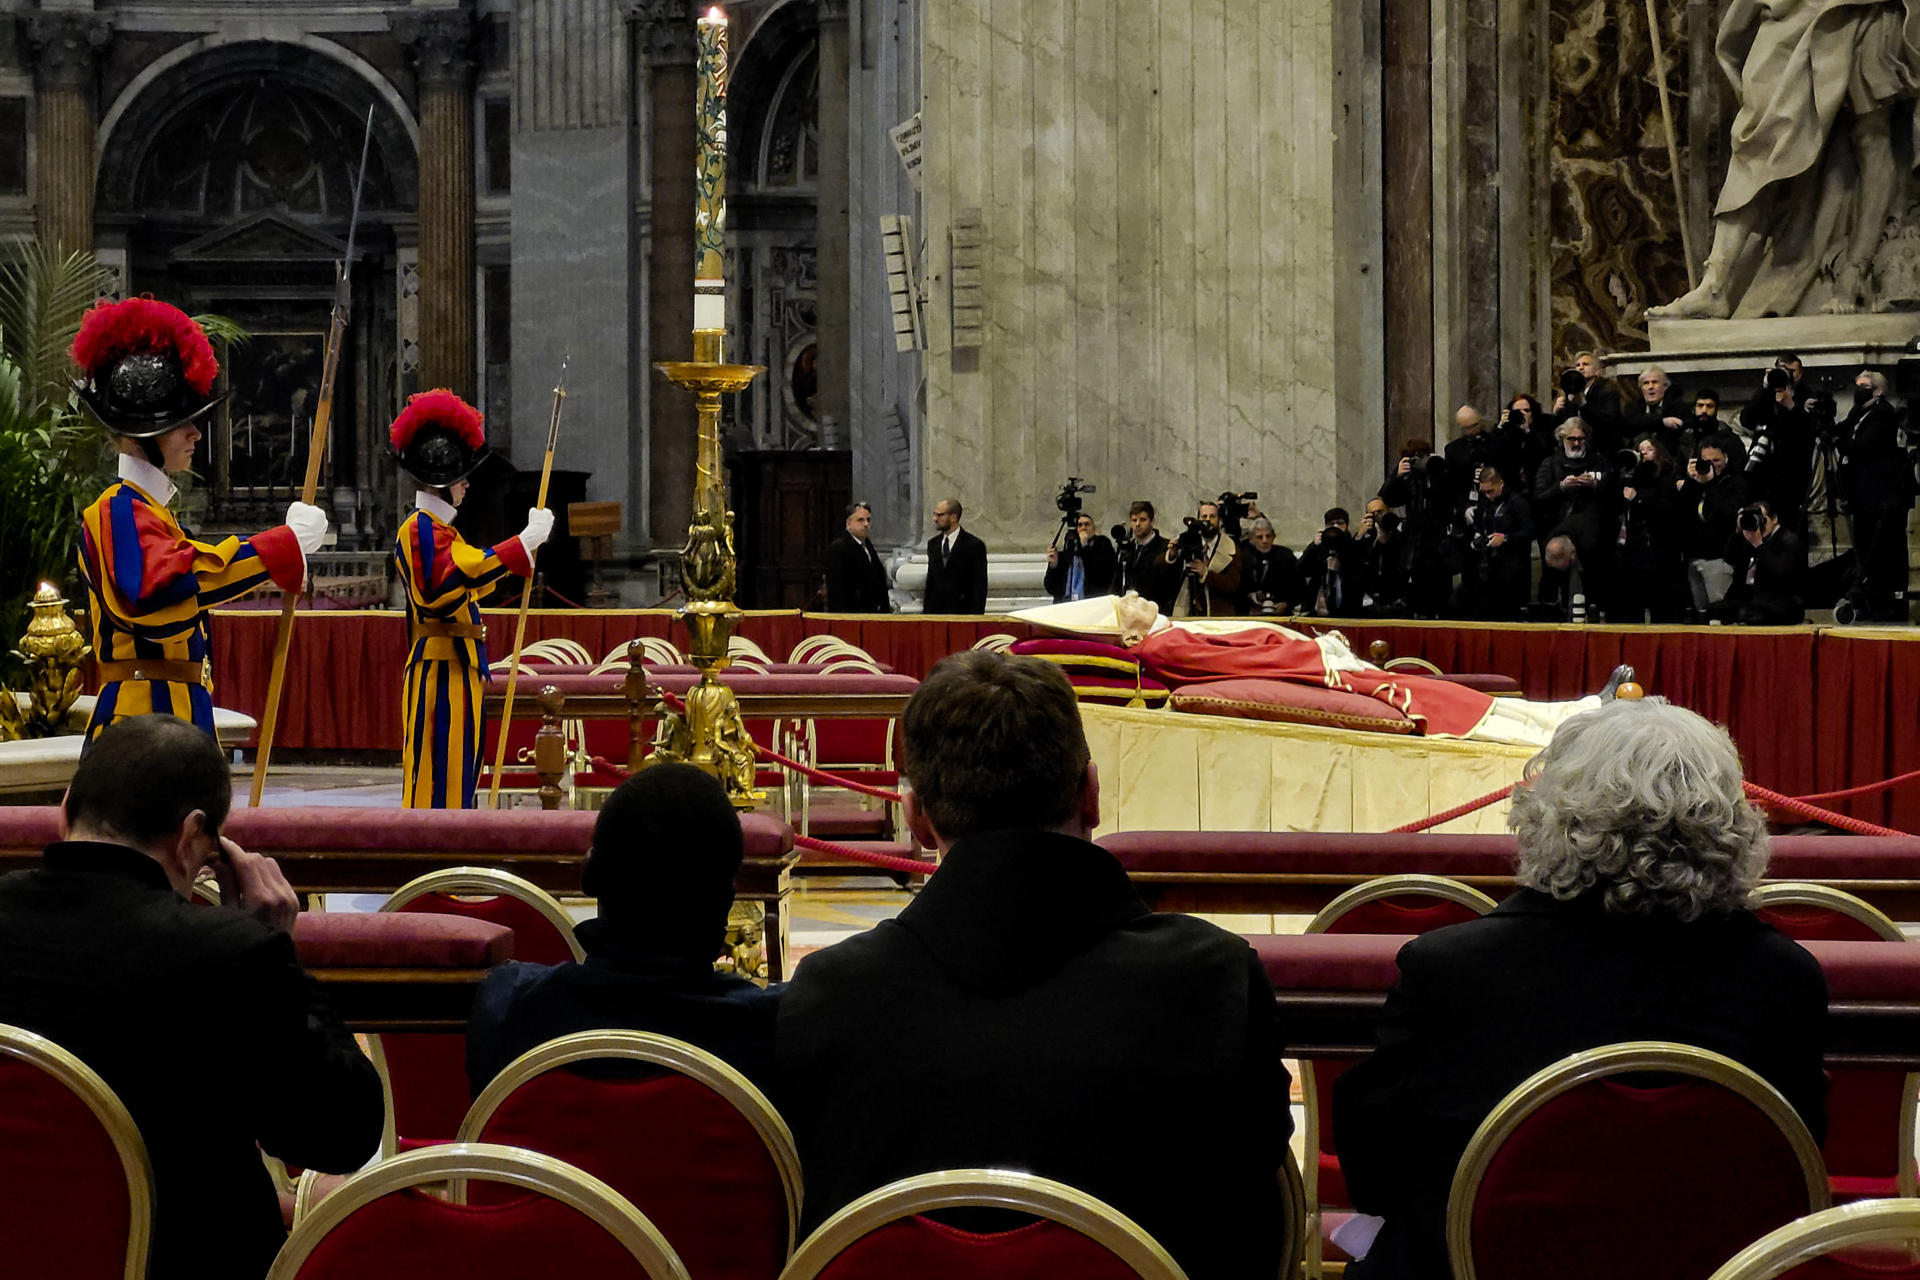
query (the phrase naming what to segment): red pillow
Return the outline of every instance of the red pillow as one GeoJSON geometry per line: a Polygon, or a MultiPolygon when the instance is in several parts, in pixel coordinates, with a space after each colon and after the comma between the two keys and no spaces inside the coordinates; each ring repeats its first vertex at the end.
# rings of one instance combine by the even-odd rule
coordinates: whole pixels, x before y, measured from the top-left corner
{"type": "Polygon", "coordinates": [[[1171,705],[1178,711],[1275,722],[1299,723],[1392,734],[1414,733],[1416,725],[1388,703],[1363,695],[1290,681],[1258,678],[1243,678],[1185,686],[1171,695],[1171,705]]]}
{"type": "Polygon", "coordinates": [[[1072,678],[1080,675],[1113,677],[1122,676],[1130,680],[1141,664],[1132,652],[1118,645],[1092,640],[1038,638],[1020,641],[1010,646],[1008,651],[1010,655],[1033,657],[1059,665],[1072,678]]]}

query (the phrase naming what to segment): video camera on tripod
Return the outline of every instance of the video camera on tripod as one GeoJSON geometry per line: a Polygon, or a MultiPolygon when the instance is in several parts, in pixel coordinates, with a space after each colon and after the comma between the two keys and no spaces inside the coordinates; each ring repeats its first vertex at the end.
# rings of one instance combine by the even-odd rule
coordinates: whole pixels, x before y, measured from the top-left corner
{"type": "Polygon", "coordinates": [[[1055,536],[1054,543],[1064,551],[1072,551],[1078,548],[1079,543],[1077,522],[1083,510],[1081,495],[1097,493],[1097,487],[1076,476],[1070,476],[1056,495],[1056,507],[1062,514],[1061,525],[1055,536]]]}
{"type": "Polygon", "coordinates": [[[1253,491],[1239,492],[1228,491],[1221,493],[1215,501],[1221,528],[1231,537],[1237,540],[1242,537],[1242,523],[1250,513],[1252,503],[1257,502],[1259,494],[1253,491]]]}

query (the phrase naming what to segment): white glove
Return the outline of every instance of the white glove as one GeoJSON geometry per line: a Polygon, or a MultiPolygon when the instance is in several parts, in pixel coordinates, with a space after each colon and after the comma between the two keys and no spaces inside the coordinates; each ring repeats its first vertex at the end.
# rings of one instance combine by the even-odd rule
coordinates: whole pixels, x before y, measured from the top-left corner
{"type": "Polygon", "coordinates": [[[324,511],[317,506],[297,501],[289,505],[286,515],[285,523],[294,533],[303,555],[309,555],[320,549],[323,544],[328,528],[328,522],[324,511]]]}
{"type": "Polygon", "coordinates": [[[545,508],[532,508],[528,510],[526,528],[518,535],[530,559],[549,538],[554,525],[554,517],[551,511],[545,508]]]}

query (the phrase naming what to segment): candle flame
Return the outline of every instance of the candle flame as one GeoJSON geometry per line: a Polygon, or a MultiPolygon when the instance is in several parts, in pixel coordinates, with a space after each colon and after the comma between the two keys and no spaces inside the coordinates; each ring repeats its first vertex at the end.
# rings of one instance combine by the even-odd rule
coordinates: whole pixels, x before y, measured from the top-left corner
{"type": "Polygon", "coordinates": [[[726,25],[728,20],[720,6],[714,4],[707,12],[703,21],[712,24],[726,25]]]}

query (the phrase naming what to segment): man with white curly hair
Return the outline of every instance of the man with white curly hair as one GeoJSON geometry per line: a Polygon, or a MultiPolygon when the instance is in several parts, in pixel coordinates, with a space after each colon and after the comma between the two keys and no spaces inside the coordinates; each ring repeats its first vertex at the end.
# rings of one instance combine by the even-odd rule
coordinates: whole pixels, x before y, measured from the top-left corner
{"type": "Polygon", "coordinates": [[[1765,821],[1743,797],[1740,760],[1726,732],[1694,713],[1649,699],[1616,702],[1568,721],[1527,769],[1528,783],[1514,793],[1509,822],[1520,846],[1519,889],[1485,917],[1415,938],[1398,953],[1399,981],[1387,997],[1375,1052],[1336,1081],[1333,1106],[1337,1147],[1353,1205],[1386,1221],[1349,1277],[1450,1277],[1444,1219],[1451,1180],[1469,1139],[1498,1102],[1531,1074],[1575,1052],[1627,1040],[1665,1040],[1695,1045],[1743,1062],[1779,1089],[1818,1139],[1825,1132],[1823,1050],[1827,995],[1822,969],[1808,952],[1755,917],[1745,903],[1768,863],[1765,821]]]}

